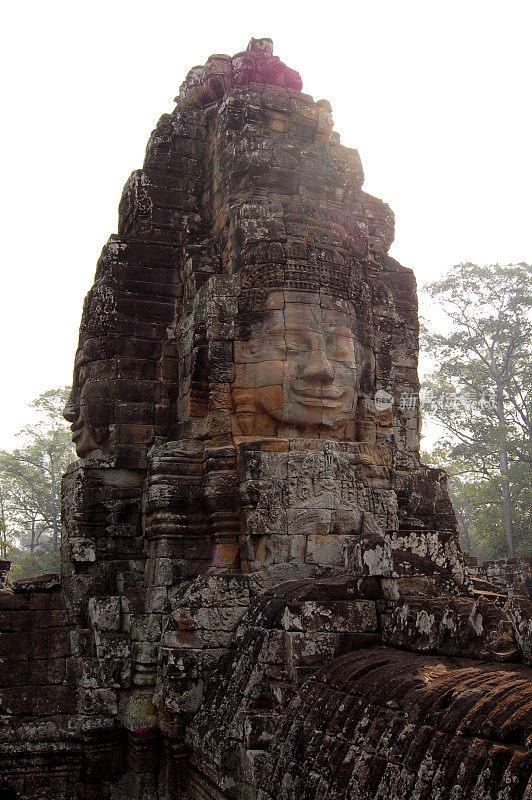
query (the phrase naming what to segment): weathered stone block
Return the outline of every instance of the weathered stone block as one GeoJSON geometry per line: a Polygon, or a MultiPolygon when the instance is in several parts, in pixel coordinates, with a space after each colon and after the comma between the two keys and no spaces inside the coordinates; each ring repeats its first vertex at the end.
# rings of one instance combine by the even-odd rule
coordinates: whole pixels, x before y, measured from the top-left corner
{"type": "Polygon", "coordinates": [[[305,560],[309,563],[318,564],[326,566],[343,566],[345,562],[344,551],[342,537],[331,534],[327,535],[311,534],[307,538],[305,560]]]}
{"type": "Polygon", "coordinates": [[[377,615],[375,605],[371,600],[360,600],[358,601],[335,601],[327,602],[309,601],[287,605],[283,613],[281,624],[286,630],[297,631],[332,632],[372,632],[377,630],[377,615]]]}
{"type": "Polygon", "coordinates": [[[91,624],[96,631],[118,631],[120,628],[120,597],[114,597],[99,598],[93,597],[88,600],[88,613],[91,624]]]}

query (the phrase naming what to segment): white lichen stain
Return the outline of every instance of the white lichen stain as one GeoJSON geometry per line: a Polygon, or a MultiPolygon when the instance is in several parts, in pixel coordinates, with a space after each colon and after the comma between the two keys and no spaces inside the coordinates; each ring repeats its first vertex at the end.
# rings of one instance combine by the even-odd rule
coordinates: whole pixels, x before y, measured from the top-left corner
{"type": "Polygon", "coordinates": [[[479,637],[483,635],[483,621],[482,616],[474,607],[469,618],[469,621],[475,633],[479,637]]]}
{"type": "Polygon", "coordinates": [[[364,562],[369,570],[370,575],[378,574],[382,571],[384,551],[382,547],[379,545],[373,550],[368,550],[364,553],[363,558],[364,562]]]}
{"type": "Polygon", "coordinates": [[[409,608],[408,604],[405,604],[398,613],[397,616],[398,621],[402,627],[406,627],[408,625],[409,615],[409,608]]]}
{"type": "Polygon", "coordinates": [[[434,773],[434,763],[432,758],[429,754],[423,761],[418,770],[418,779],[428,783],[431,781],[434,773]]]}
{"type": "Polygon", "coordinates": [[[451,631],[455,631],[457,626],[456,625],[456,621],[454,617],[453,613],[451,609],[447,608],[444,613],[441,623],[441,627],[447,629],[451,631]]]}
{"type": "Polygon", "coordinates": [[[381,584],[383,591],[384,595],[387,599],[396,600],[400,599],[400,594],[399,589],[395,580],[387,579],[382,579],[381,584]]]}
{"type": "Polygon", "coordinates": [[[434,615],[430,615],[424,610],[417,613],[416,620],[416,627],[422,634],[429,635],[433,629],[434,624],[435,620],[434,615]]]}

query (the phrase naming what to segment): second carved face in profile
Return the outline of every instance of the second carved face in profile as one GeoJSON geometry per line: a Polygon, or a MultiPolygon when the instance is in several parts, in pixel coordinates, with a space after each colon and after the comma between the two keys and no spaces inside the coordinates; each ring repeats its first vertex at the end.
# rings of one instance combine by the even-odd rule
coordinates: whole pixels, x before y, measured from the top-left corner
{"type": "Polygon", "coordinates": [[[354,422],[360,377],[360,359],[355,316],[346,303],[339,306],[332,300],[316,294],[285,291],[269,293],[264,309],[245,336],[235,341],[235,377],[233,395],[238,431],[241,435],[282,435],[284,429],[305,429],[334,431],[343,438],[354,438],[354,422]]]}
{"type": "Polygon", "coordinates": [[[72,437],[79,458],[100,457],[104,455],[108,446],[110,417],[109,386],[109,381],[96,381],[92,379],[91,368],[90,364],[77,364],[75,370],[72,391],[63,413],[66,420],[71,423],[72,437]]]}

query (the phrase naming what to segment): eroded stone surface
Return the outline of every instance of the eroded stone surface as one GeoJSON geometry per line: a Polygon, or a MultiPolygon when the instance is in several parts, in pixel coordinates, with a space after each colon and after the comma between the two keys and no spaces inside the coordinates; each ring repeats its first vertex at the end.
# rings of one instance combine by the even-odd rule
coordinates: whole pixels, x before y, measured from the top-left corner
{"type": "Polygon", "coordinates": [[[224,680],[212,682],[204,705],[189,728],[188,736],[192,750],[188,797],[200,797],[208,778],[221,787],[238,786],[242,797],[293,798],[446,797],[480,798],[525,797],[530,773],[530,757],[526,750],[532,731],[528,709],[531,701],[530,672],[517,665],[498,666],[471,660],[423,657],[381,646],[379,636],[357,624],[358,633],[353,635],[346,611],[338,613],[338,605],[356,610],[368,588],[347,580],[331,582],[325,580],[283,586],[253,605],[236,635],[223,668],[224,680]],[[313,616],[304,636],[300,632],[301,610],[309,605],[308,595],[344,597],[328,604],[336,619],[335,632],[313,616]],[[285,620],[293,619],[299,610],[297,632],[286,630],[285,620]]]}
{"type": "Polygon", "coordinates": [[[515,662],[530,660],[529,601],[472,582],[461,553],[444,472],[420,464],[417,361],[418,327],[414,276],[387,254],[393,237],[393,214],[383,202],[364,193],[359,153],[343,146],[333,128],[330,105],[301,92],[301,77],[273,55],[271,39],[252,39],[247,50],[233,57],[216,55],[187,75],[173,112],[162,116],[149,140],[144,165],[127,180],[120,203],[118,233],[104,246],[83,312],[71,399],[66,410],[80,459],[64,476],[61,586],[55,578],[0,590],[0,626],[6,652],[1,671],[0,777],[21,799],[140,800],[245,798],[251,800],[387,797],[519,800],[524,795],[531,764],[524,749],[524,669],[515,662]],[[468,704],[467,725],[456,710],[468,704]]]}

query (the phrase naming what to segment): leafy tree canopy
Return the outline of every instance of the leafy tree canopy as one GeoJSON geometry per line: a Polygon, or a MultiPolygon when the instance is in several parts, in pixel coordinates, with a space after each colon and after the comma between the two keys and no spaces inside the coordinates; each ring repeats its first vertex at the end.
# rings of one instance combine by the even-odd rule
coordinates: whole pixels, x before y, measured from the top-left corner
{"type": "Polygon", "coordinates": [[[68,465],[75,457],[69,429],[61,414],[69,395],[69,388],[51,389],[39,396],[31,405],[37,412],[36,422],[26,426],[18,435],[22,444],[11,452],[0,451],[0,548],[4,556],[13,559],[12,575],[20,577],[58,569],[60,536],[60,494],[61,478],[68,465]]]}
{"type": "Polygon", "coordinates": [[[481,266],[468,263],[454,266],[443,280],[428,285],[425,290],[446,314],[449,325],[448,333],[436,332],[424,327],[422,338],[424,348],[437,366],[423,385],[422,410],[441,425],[443,433],[429,459],[445,464],[450,473],[454,505],[465,537],[465,546],[481,557],[496,557],[530,553],[532,533],[527,511],[530,507],[532,478],[532,267],[526,264],[481,266]]]}

